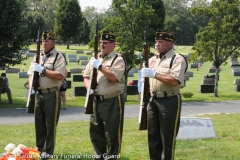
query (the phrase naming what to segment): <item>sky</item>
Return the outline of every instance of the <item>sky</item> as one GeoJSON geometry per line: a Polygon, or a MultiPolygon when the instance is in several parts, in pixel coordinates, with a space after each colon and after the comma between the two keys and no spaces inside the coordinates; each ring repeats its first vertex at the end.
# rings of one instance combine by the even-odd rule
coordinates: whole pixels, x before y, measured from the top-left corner
{"type": "Polygon", "coordinates": [[[111,4],[112,0],[79,0],[82,12],[85,8],[85,7],[89,6],[93,6],[99,9],[101,9],[105,8],[105,9],[109,8],[109,7],[111,4]]]}

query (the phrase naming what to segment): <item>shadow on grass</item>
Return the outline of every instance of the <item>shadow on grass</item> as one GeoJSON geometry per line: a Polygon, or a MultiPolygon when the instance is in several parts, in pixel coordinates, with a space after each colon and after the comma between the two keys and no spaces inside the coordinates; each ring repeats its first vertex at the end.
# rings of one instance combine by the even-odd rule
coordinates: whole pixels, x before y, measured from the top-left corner
{"type": "Polygon", "coordinates": [[[13,102],[14,103],[10,104],[7,98],[7,95],[2,95],[1,98],[0,109],[3,108],[26,108],[27,99],[25,98],[17,98],[13,97],[13,102]]]}

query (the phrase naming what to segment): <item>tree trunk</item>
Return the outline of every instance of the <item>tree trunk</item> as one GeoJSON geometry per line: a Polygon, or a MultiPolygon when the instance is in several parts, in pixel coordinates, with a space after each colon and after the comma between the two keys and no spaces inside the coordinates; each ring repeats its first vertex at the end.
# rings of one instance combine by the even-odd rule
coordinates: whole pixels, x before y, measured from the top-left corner
{"type": "Polygon", "coordinates": [[[69,49],[69,40],[67,40],[67,49],[69,49]]]}
{"type": "Polygon", "coordinates": [[[216,67],[215,76],[215,82],[214,93],[214,97],[218,97],[218,88],[219,74],[219,67],[216,67]]]}
{"type": "MultiPolygon", "coordinates": [[[[124,99],[126,103],[127,101],[127,91],[128,77],[128,73],[125,73],[125,80],[124,93],[124,99]]],[[[127,72],[127,71],[126,70],[126,72],[127,72]]]]}

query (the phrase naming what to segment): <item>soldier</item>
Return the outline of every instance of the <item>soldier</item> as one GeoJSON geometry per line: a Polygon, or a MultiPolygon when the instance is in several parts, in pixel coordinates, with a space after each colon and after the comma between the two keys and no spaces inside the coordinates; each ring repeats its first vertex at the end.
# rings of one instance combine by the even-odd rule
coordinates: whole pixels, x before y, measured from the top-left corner
{"type": "Polygon", "coordinates": [[[56,38],[54,32],[50,31],[44,31],[42,35],[42,44],[43,50],[41,53],[40,60],[41,64],[36,64],[36,57],[34,57],[28,72],[29,76],[29,84],[32,84],[31,79],[31,75],[32,77],[34,71],[39,72],[40,76],[39,77],[39,81],[40,85],[37,92],[35,94],[35,122],[36,140],[36,144],[38,149],[42,154],[42,159],[46,159],[51,158],[54,152],[55,143],[56,137],[56,129],[59,117],[59,114],[61,105],[59,89],[61,85],[64,78],[65,71],[66,65],[65,60],[62,54],[57,51],[55,47],[56,42],[56,38]]]}
{"type": "Polygon", "coordinates": [[[152,160],[170,160],[174,159],[174,154],[176,139],[178,133],[180,121],[180,115],[182,102],[180,93],[179,89],[184,86],[184,75],[186,67],[186,62],[183,56],[177,54],[172,50],[173,46],[173,41],[174,35],[168,31],[162,30],[157,30],[155,40],[155,48],[157,51],[157,55],[149,59],[149,68],[142,68],[142,77],[150,77],[150,90],[152,99],[149,103],[148,108],[148,138],[150,158],[152,160]],[[171,60],[174,55],[176,55],[172,62],[172,67],[171,64],[171,60]]]}
{"type": "Polygon", "coordinates": [[[123,58],[115,52],[115,35],[106,31],[101,35],[100,42],[101,51],[98,55],[99,59],[91,58],[84,71],[84,83],[86,88],[88,88],[89,82],[89,78],[90,72],[92,68],[96,68],[98,70],[97,79],[97,88],[94,94],[94,98],[93,113],[90,118],[90,136],[96,155],[96,159],[104,159],[109,158],[116,159],[120,157],[120,153],[122,137],[123,128],[124,112],[124,99],[123,95],[125,76],[124,78],[125,67],[125,63],[123,58]]]}

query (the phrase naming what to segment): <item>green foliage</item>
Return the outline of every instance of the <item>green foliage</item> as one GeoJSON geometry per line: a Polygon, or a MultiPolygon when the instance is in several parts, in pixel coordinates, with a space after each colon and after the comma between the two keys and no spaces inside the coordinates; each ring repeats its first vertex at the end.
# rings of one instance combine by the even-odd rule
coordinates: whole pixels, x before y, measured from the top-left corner
{"type": "Polygon", "coordinates": [[[189,92],[185,92],[180,94],[185,98],[191,98],[193,95],[193,93],[189,92]]]}
{"type": "Polygon", "coordinates": [[[21,55],[20,51],[22,50],[26,50],[30,44],[28,39],[29,35],[28,25],[27,27],[28,22],[26,14],[26,12],[28,9],[25,3],[25,0],[11,0],[7,1],[0,1],[0,11],[1,9],[0,15],[1,19],[0,26],[0,58],[0,67],[11,66],[18,64],[20,64],[23,59],[24,61],[24,59],[21,55]]]}
{"type": "Polygon", "coordinates": [[[79,35],[82,28],[82,16],[81,9],[77,0],[58,0],[58,5],[57,10],[55,14],[55,19],[54,30],[59,37],[60,38],[67,40],[70,40],[71,38],[75,38],[79,35]]]}
{"type": "MultiPolygon", "coordinates": [[[[190,56],[190,61],[200,61],[204,62],[208,61],[212,62],[216,69],[216,76],[218,76],[218,72],[219,68],[222,64],[226,63],[227,59],[233,54],[235,55],[239,55],[240,41],[239,42],[240,32],[240,17],[239,15],[240,11],[238,8],[239,4],[239,0],[234,0],[230,2],[224,1],[213,0],[209,8],[194,7],[191,11],[193,14],[202,15],[209,17],[209,22],[207,26],[203,30],[197,34],[197,38],[196,42],[192,48],[196,51],[190,56]]],[[[218,81],[215,84],[215,96],[218,97],[218,81]]]]}

